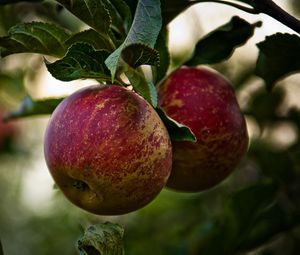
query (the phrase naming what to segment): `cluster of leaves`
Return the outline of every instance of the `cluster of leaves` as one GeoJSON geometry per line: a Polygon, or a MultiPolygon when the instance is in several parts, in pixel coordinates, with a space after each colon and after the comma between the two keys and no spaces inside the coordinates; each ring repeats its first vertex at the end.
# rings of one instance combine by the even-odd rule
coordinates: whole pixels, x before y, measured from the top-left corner
{"type": "MultiPolygon", "coordinates": [[[[113,82],[125,85],[120,77],[122,73],[126,75],[134,89],[139,93],[156,108],[157,98],[155,87],[166,75],[170,64],[168,50],[166,46],[167,31],[163,25],[187,7],[191,5],[191,1],[163,1],[161,9],[159,1],[150,0],[146,1],[125,1],[121,0],[105,1],[91,0],[87,1],[55,1],[62,5],[78,18],[90,27],[74,34],[58,24],[44,23],[40,22],[22,23],[9,28],[8,35],[0,38],[0,53],[2,57],[17,53],[30,52],[61,58],[53,63],[44,60],[50,73],[56,78],[65,81],[90,78],[95,79],[102,83],[109,83],[113,82]],[[143,65],[152,65],[154,79],[150,80],[139,69],[143,65]]],[[[203,64],[214,64],[227,59],[231,56],[235,48],[244,44],[253,34],[255,28],[261,25],[261,22],[251,24],[235,16],[227,23],[200,39],[195,48],[193,56],[184,64],[192,66],[203,64]]],[[[264,79],[270,89],[278,79],[298,70],[300,66],[298,53],[300,46],[300,41],[298,35],[279,34],[269,37],[258,45],[260,52],[257,63],[256,73],[264,79]],[[283,46],[286,54],[276,54],[283,46]],[[281,63],[285,63],[283,69],[281,63]]],[[[33,110],[32,114],[38,114],[38,108],[30,106],[33,110]]],[[[19,110],[19,115],[14,114],[13,117],[22,116],[19,110]]],[[[37,102],[36,106],[40,106],[41,102],[37,102]]],[[[50,106],[49,113],[54,109],[50,106]]],[[[45,113],[43,108],[40,113],[45,113]]],[[[27,110],[25,116],[29,115],[27,110]]]]}
{"type": "MultiPolygon", "coordinates": [[[[21,23],[10,28],[7,35],[0,38],[0,53],[2,57],[17,53],[30,52],[53,56],[60,59],[52,63],[45,60],[48,71],[56,78],[63,81],[92,78],[102,83],[115,83],[126,86],[127,85],[121,77],[124,73],[134,89],[155,107],[157,106],[157,96],[155,86],[166,76],[170,63],[167,45],[167,33],[166,24],[186,8],[197,2],[185,1],[165,1],[151,0],[136,1],[112,0],[65,1],[59,0],[55,4],[62,5],[90,28],[79,32],[73,32],[68,30],[60,24],[41,22],[21,23]],[[147,79],[141,69],[142,65],[151,65],[153,79],[147,79]]],[[[184,65],[195,66],[201,64],[214,64],[228,59],[233,53],[236,48],[246,43],[249,38],[253,35],[255,28],[261,26],[260,22],[252,24],[238,17],[233,17],[229,22],[213,31],[199,40],[195,47],[194,54],[184,65]]],[[[258,44],[260,51],[255,72],[265,80],[268,88],[272,87],[277,80],[291,73],[299,70],[300,66],[298,52],[300,52],[300,41],[298,35],[282,34],[277,34],[267,38],[264,42],[258,44]]],[[[10,118],[49,113],[53,112],[54,100],[38,102],[31,101],[26,98],[19,110],[7,117],[10,118]]],[[[166,116],[161,116],[168,128],[173,139],[190,140],[193,136],[186,127],[182,127],[166,116]]],[[[2,4],[8,4],[5,0],[2,4]]]]}

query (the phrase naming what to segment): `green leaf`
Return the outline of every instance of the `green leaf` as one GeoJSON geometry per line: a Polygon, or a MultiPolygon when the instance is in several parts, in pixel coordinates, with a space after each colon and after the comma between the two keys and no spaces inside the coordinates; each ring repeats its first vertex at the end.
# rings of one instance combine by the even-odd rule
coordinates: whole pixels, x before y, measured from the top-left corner
{"type": "Polygon", "coordinates": [[[150,48],[153,48],[155,44],[162,25],[160,9],[160,0],[140,0],[138,3],[133,22],[128,34],[122,45],[117,49],[106,59],[105,63],[111,73],[112,79],[114,81],[117,70],[124,72],[136,92],[143,96],[147,100],[156,108],[157,102],[157,93],[152,82],[147,81],[142,73],[131,67],[132,66],[136,67],[136,66],[144,64],[154,64],[157,60],[157,52],[150,48]],[[137,47],[136,51],[133,50],[137,47]]]}
{"type": "Polygon", "coordinates": [[[34,100],[29,96],[28,96],[24,98],[24,99],[19,107],[19,108],[5,116],[4,120],[10,120],[25,117],[36,115],[49,114],[51,114],[57,106],[64,98],[55,98],[39,100],[34,100]]]}
{"type": "Polygon", "coordinates": [[[147,100],[154,108],[157,106],[157,93],[156,89],[154,85],[151,81],[147,81],[145,77],[142,73],[126,64],[127,63],[123,63],[123,70],[125,74],[129,80],[134,90],[147,100]]]}
{"type": "Polygon", "coordinates": [[[110,1],[114,6],[118,12],[121,17],[123,21],[123,26],[126,34],[127,33],[128,33],[132,23],[132,17],[130,9],[126,2],[123,0],[110,0],[110,1]]]}
{"type": "Polygon", "coordinates": [[[110,41],[105,37],[98,33],[93,29],[89,29],[72,35],[65,43],[68,48],[73,44],[76,43],[82,42],[87,43],[91,45],[96,49],[101,49],[111,51],[114,49],[111,46],[110,41]]]}
{"type": "Polygon", "coordinates": [[[91,45],[84,43],[76,43],[70,47],[65,57],[53,63],[46,63],[47,68],[50,73],[57,79],[64,81],[68,81],[85,78],[91,78],[106,81],[110,80],[109,70],[105,67],[104,61],[110,53],[104,50],[95,50],[91,45]]]}
{"type": "Polygon", "coordinates": [[[261,127],[265,124],[270,123],[270,121],[275,120],[277,117],[277,113],[279,108],[282,104],[285,98],[285,93],[284,89],[280,88],[277,88],[270,92],[266,91],[264,87],[262,90],[259,90],[252,94],[250,101],[248,105],[247,114],[252,115],[256,120],[261,127]]]}
{"type": "Polygon", "coordinates": [[[173,119],[166,115],[166,114],[162,109],[158,108],[156,110],[164,123],[167,129],[170,136],[171,140],[176,141],[187,141],[196,142],[196,140],[197,140],[195,136],[192,132],[188,127],[184,125],[179,123],[173,119]]]}
{"type": "Polygon", "coordinates": [[[300,223],[299,217],[296,213],[287,211],[283,206],[278,203],[274,204],[265,210],[260,214],[258,219],[254,226],[252,227],[251,231],[245,240],[241,244],[239,250],[247,251],[252,250],[257,247],[264,244],[279,234],[283,232],[288,231],[300,223]]]}
{"type": "Polygon", "coordinates": [[[300,71],[300,37],[296,35],[278,33],[267,37],[265,41],[259,43],[257,46],[259,49],[259,54],[257,62],[256,67],[255,73],[259,76],[265,80],[268,89],[272,89],[275,83],[279,80],[293,73],[300,71]]]}
{"type": "Polygon", "coordinates": [[[214,64],[220,62],[229,58],[233,53],[236,48],[246,43],[249,38],[253,35],[255,28],[261,26],[261,22],[251,24],[240,18],[235,16],[229,22],[222,26],[211,32],[201,39],[197,44],[192,58],[185,63],[185,65],[193,66],[203,64],[214,64]]]}
{"type": "Polygon", "coordinates": [[[83,236],[79,239],[77,243],[77,247],[81,255],[123,255],[125,254],[123,245],[123,241],[124,229],[119,225],[108,222],[100,224],[94,225],[87,228],[83,236]]]}
{"type": "Polygon", "coordinates": [[[105,62],[110,71],[112,76],[112,80],[114,80],[117,69],[120,65],[122,61],[121,57],[123,49],[128,46],[132,44],[143,44],[152,48],[153,48],[156,42],[159,33],[161,28],[162,22],[160,4],[160,0],[140,0],[138,3],[133,22],[128,34],[125,40],[121,46],[111,54],[105,62]]]}
{"type": "Polygon", "coordinates": [[[105,7],[108,11],[111,18],[111,23],[110,28],[112,29],[120,35],[125,37],[126,34],[122,18],[119,13],[115,6],[108,0],[102,0],[103,3],[105,7]]]}
{"type": "Polygon", "coordinates": [[[124,46],[127,46],[132,43],[141,43],[153,48],[155,44],[162,25],[161,17],[160,0],[139,0],[132,25],[129,32],[124,46]]]}
{"type": "Polygon", "coordinates": [[[0,39],[0,47],[5,48],[1,52],[1,56],[6,56],[10,54],[27,52],[34,53],[38,53],[47,55],[58,56],[62,56],[66,53],[66,48],[63,42],[68,39],[70,35],[63,29],[55,25],[46,23],[36,22],[28,23],[19,24],[11,28],[8,32],[8,36],[2,37],[0,39]]]}
{"type": "Polygon", "coordinates": [[[159,62],[159,57],[158,52],[154,49],[147,46],[143,44],[137,44],[131,44],[123,49],[121,53],[122,57],[123,60],[129,65],[134,68],[136,68],[141,65],[145,64],[146,65],[157,65],[159,62]]]}
{"type": "Polygon", "coordinates": [[[109,44],[109,49],[111,50],[116,48],[119,44],[112,31],[113,30],[121,36],[125,37],[126,31],[126,26],[128,26],[128,22],[131,22],[131,16],[129,11],[127,19],[125,20],[122,19],[122,14],[127,13],[129,7],[121,0],[114,0],[114,2],[106,0],[84,0],[86,1],[76,0],[73,1],[69,0],[55,0],[60,3],[72,13],[81,20],[97,31],[103,37],[104,37],[109,44]]]}
{"type": "Polygon", "coordinates": [[[111,25],[112,20],[110,15],[102,0],[83,0],[85,1],[79,0],[56,0],[77,17],[93,28],[98,32],[103,35],[107,35],[111,25]]]}
{"type": "Polygon", "coordinates": [[[166,31],[161,31],[161,32],[158,37],[155,47],[159,54],[159,64],[155,66],[152,67],[153,74],[154,78],[153,79],[155,84],[158,84],[166,75],[169,68],[170,62],[170,56],[167,44],[168,42],[168,32],[166,31]]]}

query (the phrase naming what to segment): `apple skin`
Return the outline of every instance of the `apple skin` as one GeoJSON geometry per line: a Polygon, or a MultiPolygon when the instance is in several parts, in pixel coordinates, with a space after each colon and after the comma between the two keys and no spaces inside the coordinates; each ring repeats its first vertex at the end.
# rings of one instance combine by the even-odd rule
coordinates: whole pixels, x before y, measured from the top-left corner
{"type": "Polygon", "coordinates": [[[156,112],[147,101],[134,92],[122,87],[114,85],[96,85],[79,90],[61,102],[51,116],[45,135],[44,152],[47,165],[56,183],[68,199],[76,205],[92,213],[104,215],[115,215],[124,214],[141,208],[155,198],[165,185],[170,174],[172,162],[172,151],[171,142],[167,130],[156,112]]]}
{"type": "Polygon", "coordinates": [[[178,191],[189,192],[196,192],[208,189],[216,185],[226,178],[234,169],[247,151],[249,139],[245,120],[237,102],[233,89],[229,81],[219,73],[210,69],[202,67],[197,68],[183,67],[173,72],[158,88],[159,101],[159,105],[166,113],[169,116],[178,122],[188,126],[197,138],[197,142],[175,141],[172,142],[173,150],[173,167],[167,186],[178,191]]]}

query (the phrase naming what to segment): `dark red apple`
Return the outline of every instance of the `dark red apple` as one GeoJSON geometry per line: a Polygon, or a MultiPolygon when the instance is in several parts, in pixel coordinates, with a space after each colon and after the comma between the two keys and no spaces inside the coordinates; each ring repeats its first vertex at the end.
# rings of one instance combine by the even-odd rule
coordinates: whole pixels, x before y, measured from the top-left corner
{"type": "Polygon", "coordinates": [[[159,105],[169,116],[178,122],[188,126],[195,135],[197,139],[196,143],[191,142],[173,141],[173,167],[171,175],[168,181],[167,186],[176,190],[189,192],[200,191],[210,188],[224,180],[233,170],[238,164],[246,152],[248,145],[248,135],[245,120],[237,102],[234,91],[229,81],[219,73],[207,68],[194,68],[182,67],[171,74],[158,88],[159,98],[159,105]]]}
{"type": "Polygon", "coordinates": [[[82,208],[92,213],[106,215],[114,215],[128,213],[144,206],[154,199],[165,185],[170,174],[172,161],[172,155],[171,142],[166,129],[156,112],[148,102],[134,92],[122,87],[114,85],[101,86],[95,85],[78,91],[67,98],[56,108],[50,120],[46,131],[44,147],[46,162],[51,173],[58,186],[70,201],[82,208]]]}

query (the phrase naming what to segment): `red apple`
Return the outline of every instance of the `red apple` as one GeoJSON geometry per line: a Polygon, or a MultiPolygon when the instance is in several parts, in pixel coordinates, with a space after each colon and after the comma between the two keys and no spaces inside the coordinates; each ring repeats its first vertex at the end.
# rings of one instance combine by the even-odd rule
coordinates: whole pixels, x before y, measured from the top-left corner
{"type": "Polygon", "coordinates": [[[167,186],[176,190],[189,192],[200,191],[210,188],[224,180],[233,170],[236,167],[247,150],[248,144],[248,135],[245,120],[237,102],[233,89],[229,81],[219,73],[207,68],[194,68],[182,67],[171,74],[158,88],[159,98],[159,104],[166,114],[178,122],[188,126],[195,135],[197,139],[196,143],[191,142],[173,141],[173,167],[171,175],[168,181],[167,186]]]}
{"type": "Polygon", "coordinates": [[[78,91],[67,98],[56,108],[50,120],[46,131],[44,149],[46,162],[51,173],[58,186],[69,200],[78,206],[92,213],[106,215],[114,215],[127,213],[143,207],[156,197],[166,183],[171,171],[172,157],[171,141],[165,127],[156,112],[148,102],[134,92],[122,87],[114,85],[101,86],[95,85],[78,91]]]}

